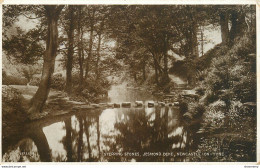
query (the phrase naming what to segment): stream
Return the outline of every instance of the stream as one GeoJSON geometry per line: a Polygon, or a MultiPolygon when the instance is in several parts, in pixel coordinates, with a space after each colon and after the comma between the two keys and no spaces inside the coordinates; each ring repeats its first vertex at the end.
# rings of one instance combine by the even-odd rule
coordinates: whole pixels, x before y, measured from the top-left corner
{"type": "MultiPolygon", "coordinates": [[[[27,161],[34,162],[38,161],[49,162],[58,162],[65,161],[69,162],[96,161],[185,161],[189,161],[194,156],[200,154],[195,152],[199,137],[195,135],[199,128],[199,124],[190,126],[182,122],[182,118],[179,113],[179,109],[175,106],[155,107],[148,107],[145,105],[141,107],[96,109],[83,112],[74,112],[67,114],[46,119],[43,119],[20,126],[7,137],[3,138],[3,161],[8,162],[22,162],[27,161]]],[[[108,102],[121,103],[126,101],[130,102],[141,101],[145,104],[149,101],[155,101],[157,98],[144,91],[133,88],[129,88],[126,84],[113,86],[108,94],[109,99],[108,102]]]]}

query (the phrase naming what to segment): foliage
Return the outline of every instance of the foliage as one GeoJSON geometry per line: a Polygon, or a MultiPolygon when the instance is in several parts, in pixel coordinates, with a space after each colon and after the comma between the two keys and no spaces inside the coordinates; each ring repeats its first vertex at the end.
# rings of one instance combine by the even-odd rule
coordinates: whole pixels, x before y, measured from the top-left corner
{"type": "Polygon", "coordinates": [[[82,85],[79,85],[78,80],[77,81],[78,77],[79,76],[75,75],[73,77],[73,90],[72,99],[81,101],[98,102],[103,98],[106,98],[108,90],[109,90],[110,86],[110,84],[106,78],[101,78],[97,83],[94,76],[89,76],[87,81],[86,79],[82,85]]]}
{"type": "Polygon", "coordinates": [[[23,31],[21,28],[17,27],[17,34],[3,40],[3,49],[8,57],[13,56],[17,62],[27,64],[32,64],[34,63],[42,57],[44,53],[44,48],[39,38],[39,33],[37,29],[33,29],[28,32],[23,31]]]}
{"type": "Polygon", "coordinates": [[[65,86],[65,79],[62,75],[62,74],[59,73],[52,76],[51,88],[56,89],[62,91],[64,90],[65,86]]]}
{"type": "Polygon", "coordinates": [[[40,71],[38,65],[25,65],[20,67],[19,66],[18,71],[22,73],[23,76],[27,79],[27,83],[30,83],[34,76],[34,75],[39,74],[40,71]]]}
{"type": "Polygon", "coordinates": [[[39,86],[40,82],[40,77],[32,77],[31,81],[30,81],[29,85],[34,86],[39,86]]]}
{"type": "MultiPolygon", "coordinates": [[[[248,107],[243,104],[246,102],[256,102],[256,86],[255,51],[255,35],[251,31],[236,39],[233,46],[228,51],[225,46],[221,46],[216,49],[211,50],[207,56],[211,58],[211,64],[201,69],[197,76],[197,84],[196,89],[200,96],[199,102],[206,107],[203,117],[202,128],[203,132],[207,132],[211,135],[202,140],[199,149],[205,152],[209,151],[219,153],[224,152],[224,155],[205,156],[207,160],[212,161],[235,161],[254,160],[256,137],[256,108],[252,106],[248,107]],[[216,141],[220,142],[216,146],[216,141]]],[[[189,104],[190,107],[193,104],[189,104]]]]}
{"type": "Polygon", "coordinates": [[[3,86],[2,89],[2,109],[3,121],[22,122],[26,117],[24,106],[23,104],[24,100],[20,92],[16,89],[12,87],[8,86],[3,86]]]}
{"type": "Polygon", "coordinates": [[[9,75],[3,70],[2,79],[2,84],[5,85],[26,85],[27,83],[27,79],[22,77],[20,77],[9,75]]]}

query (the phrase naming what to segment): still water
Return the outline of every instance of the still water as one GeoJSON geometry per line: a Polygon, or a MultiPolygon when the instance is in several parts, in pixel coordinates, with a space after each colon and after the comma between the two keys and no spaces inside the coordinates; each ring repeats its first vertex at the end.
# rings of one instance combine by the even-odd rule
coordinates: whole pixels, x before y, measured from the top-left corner
{"type": "Polygon", "coordinates": [[[137,100],[144,101],[146,105],[140,108],[133,107],[129,108],[113,108],[89,110],[84,112],[75,112],[64,115],[36,121],[21,126],[8,134],[9,136],[3,138],[3,161],[53,161],[57,162],[64,161],[71,162],[94,161],[190,161],[188,155],[196,155],[195,150],[200,137],[196,133],[199,128],[199,124],[191,125],[183,122],[178,107],[147,107],[147,101],[156,100],[156,98],[143,91],[131,89],[127,89],[126,85],[119,86],[113,86],[109,92],[109,102],[118,103],[126,101],[133,102],[137,100]]]}

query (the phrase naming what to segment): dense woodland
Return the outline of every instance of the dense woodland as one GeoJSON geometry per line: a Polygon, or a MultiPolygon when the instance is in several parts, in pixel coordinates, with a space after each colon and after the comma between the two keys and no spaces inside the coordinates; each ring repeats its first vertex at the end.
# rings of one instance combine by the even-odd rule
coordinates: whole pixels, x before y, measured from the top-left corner
{"type": "MultiPolygon", "coordinates": [[[[253,6],[180,6],[175,5],[161,6],[138,6],[134,5],[124,6],[65,6],[61,5],[57,6],[25,6],[5,5],[3,12],[3,49],[7,56],[14,64],[18,63],[25,66],[22,71],[28,83],[32,80],[34,73],[42,73],[42,77],[37,79],[35,85],[39,85],[39,89],[32,100],[29,112],[41,112],[47,98],[49,90],[52,85],[58,89],[66,91],[70,96],[73,92],[86,99],[106,92],[106,88],[108,84],[106,77],[122,70],[139,85],[150,77],[147,72],[154,74],[148,83],[152,84],[154,83],[159,87],[164,87],[170,82],[169,75],[169,69],[177,74],[186,78],[190,86],[194,86],[196,82],[196,77],[197,72],[201,72],[210,65],[211,60],[201,61],[207,56],[199,57],[198,45],[200,40],[198,35],[200,27],[212,24],[221,27],[222,46],[225,45],[228,49],[234,44],[234,40],[245,32],[250,32],[255,31],[255,10],[253,6]],[[24,19],[36,20],[37,21],[33,29],[26,31],[19,27],[14,27],[12,32],[8,31],[21,16],[24,19]],[[65,80],[62,80],[60,75],[53,76],[56,55],[60,55],[63,62],[63,66],[66,71],[65,80]],[[181,61],[176,60],[172,55],[169,55],[169,51],[185,58],[181,61]],[[37,71],[35,65],[41,61],[37,71]]],[[[167,86],[164,92],[169,92],[169,86],[167,86]]]]}
{"type": "MultiPolygon", "coordinates": [[[[3,106],[10,107],[3,109],[4,118],[8,118],[12,111],[23,111],[27,114],[42,113],[48,96],[51,89],[62,91],[73,100],[87,102],[99,102],[107,93],[111,85],[127,81],[130,86],[145,88],[153,93],[161,92],[165,94],[173,92],[177,87],[170,77],[171,73],[187,82],[186,89],[195,90],[197,97],[193,100],[180,100],[180,111],[187,114],[183,117],[188,121],[203,116],[201,132],[213,132],[221,137],[223,132],[230,132],[235,133],[227,135],[225,140],[236,139],[250,144],[248,149],[252,149],[252,153],[247,155],[245,160],[254,160],[256,141],[256,14],[255,5],[137,5],[59,5],[55,6],[45,5],[3,5],[3,53],[6,57],[8,64],[3,63],[3,85],[23,85],[38,86],[37,91],[27,104],[23,102],[17,90],[11,88],[3,89],[3,106]],[[208,26],[219,28],[222,42],[205,53],[203,47],[211,39],[206,39],[204,32],[208,26]],[[16,25],[19,20],[28,21],[32,26],[29,30],[16,25]],[[12,67],[17,67],[17,76],[12,75],[7,71],[12,67]],[[177,59],[176,55],[181,58],[177,59]]],[[[232,154],[227,158],[208,158],[212,160],[233,161],[237,160],[232,154]]],[[[204,144],[200,150],[212,150],[210,144],[204,144]]],[[[200,161],[198,157],[193,160],[200,161]]]]}

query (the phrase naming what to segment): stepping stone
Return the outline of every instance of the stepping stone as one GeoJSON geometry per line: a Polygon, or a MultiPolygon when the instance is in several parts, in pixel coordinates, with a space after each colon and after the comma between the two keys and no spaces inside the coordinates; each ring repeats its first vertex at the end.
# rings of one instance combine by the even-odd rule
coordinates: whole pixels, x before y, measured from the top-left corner
{"type": "Polygon", "coordinates": [[[143,101],[135,101],[136,108],[137,107],[142,107],[143,105],[143,101]]]}
{"type": "Polygon", "coordinates": [[[122,105],[122,107],[126,108],[130,108],[131,106],[131,102],[123,102],[122,105]]]}
{"type": "Polygon", "coordinates": [[[107,106],[107,103],[99,103],[100,106],[105,107],[107,106]]]}
{"type": "Polygon", "coordinates": [[[114,108],[120,108],[121,107],[119,103],[114,103],[114,108]]]}
{"type": "Polygon", "coordinates": [[[154,102],[148,102],[148,108],[154,107],[154,102]]]}
{"type": "Polygon", "coordinates": [[[165,103],[163,102],[158,102],[160,106],[165,106],[165,103]]]}
{"type": "Polygon", "coordinates": [[[179,102],[174,102],[174,104],[173,102],[174,106],[179,106],[179,102]]]}
{"type": "Polygon", "coordinates": [[[114,103],[107,103],[107,107],[109,107],[113,108],[114,107],[114,103]]]}

